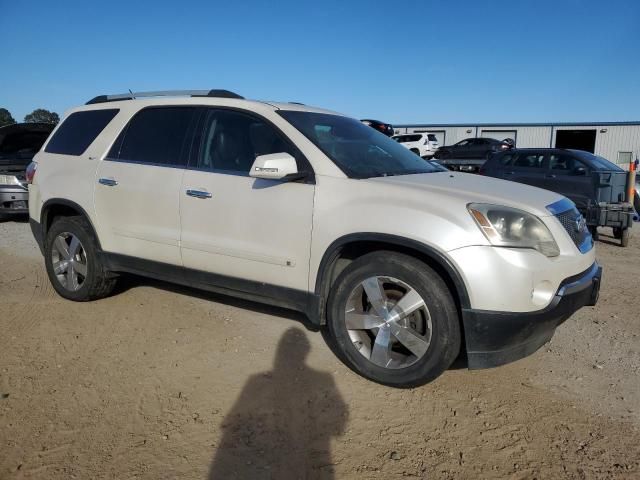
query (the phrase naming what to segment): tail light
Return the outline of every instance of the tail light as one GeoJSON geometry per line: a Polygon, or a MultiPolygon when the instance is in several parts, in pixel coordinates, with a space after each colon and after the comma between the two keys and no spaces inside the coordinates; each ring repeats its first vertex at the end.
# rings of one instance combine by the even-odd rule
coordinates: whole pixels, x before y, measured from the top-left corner
{"type": "Polygon", "coordinates": [[[32,161],[27,167],[25,176],[26,178],[26,182],[30,185],[33,181],[37,168],[38,163],[32,161]]]}

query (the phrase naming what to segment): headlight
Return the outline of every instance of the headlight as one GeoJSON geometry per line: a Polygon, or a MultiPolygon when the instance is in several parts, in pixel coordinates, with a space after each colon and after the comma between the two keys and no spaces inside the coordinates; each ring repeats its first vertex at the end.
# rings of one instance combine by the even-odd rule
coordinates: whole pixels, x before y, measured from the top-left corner
{"type": "Polygon", "coordinates": [[[12,175],[0,175],[0,185],[20,185],[21,187],[21,184],[17,178],[18,177],[16,177],[12,175]]]}
{"type": "Polygon", "coordinates": [[[468,204],[468,210],[484,234],[492,245],[507,247],[524,248],[533,248],[549,258],[560,255],[558,246],[545,224],[537,217],[524,211],[504,206],[485,204],[468,204]]]}

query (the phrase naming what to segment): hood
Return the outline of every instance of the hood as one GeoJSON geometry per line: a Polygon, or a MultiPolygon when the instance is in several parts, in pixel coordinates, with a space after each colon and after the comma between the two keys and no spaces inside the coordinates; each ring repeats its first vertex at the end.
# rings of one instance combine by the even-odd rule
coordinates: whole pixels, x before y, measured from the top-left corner
{"type": "Polygon", "coordinates": [[[26,166],[40,149],[52,131],[56,126],[52,124],[38,123],[24,123],[5,126],[0,128],[0,168],[11,166],[26,166]]]}
{"type": "Polygon", "coordinates": [[[370,178],[366,181],[387,184],[385,185],[407,188],[416,193],[421,191],[436,197],[440,196],[442,201],[450,204],[459,203],[483,203],[507,206],[520,209],[541,217],[552,215],[545,207],[564,198],[559,194],[546,190],[518,183],[473,174],[454,172],[439,172],[435,173],[370,178]]]}

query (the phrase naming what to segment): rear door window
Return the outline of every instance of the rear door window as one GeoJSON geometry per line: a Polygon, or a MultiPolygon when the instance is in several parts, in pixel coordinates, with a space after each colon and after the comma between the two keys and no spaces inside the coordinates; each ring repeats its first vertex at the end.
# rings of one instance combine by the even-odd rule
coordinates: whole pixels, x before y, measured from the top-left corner
{"type": "Polygon", "coordinates": [[[79,156],[83,154],[90,145],[119,111],[119,109],[103,109],[78,112],[73,113],[66,118],[52,137],[45,148],[45,152],[49,153],[79,156]]]}
{"type": "Polygon", "coordinates": [[[512,163],[514,156],[513,154],[504,154],[498,158],[498,163],[502,166],[508,166],[512,163]]]}
{"type": "Polygon", "coordinates": [[[437,142],[437,140],[436,135],[432,134],[428,134],[427,136],[429,141],[433,142],[437,142]]]}
{"type": "Polygon", "coordinates": [[[404,142],[408,142],[407,143],[411,142],[415,142],[420,140],[421,139],[421,135],[419,134],[412,134],[414,135],[409,135],[405,136],[405,138],[404,142]]]}
{"type": "Polygon", "coordinates": [[[540,169],[544,168],[544,154],[538,153],[519,153],[513,164],[514,167],[523,168],[531,168],[540,169]]]}
{"type": "Polygon", "coordinates": [[[161,166],[184,167],[187,162],[188,133],[195,119],[197,107],[150,107],[142,110],[135,115],[119,136],[108,155],[108,159],[136,163],[151,164],[161,166]]]}

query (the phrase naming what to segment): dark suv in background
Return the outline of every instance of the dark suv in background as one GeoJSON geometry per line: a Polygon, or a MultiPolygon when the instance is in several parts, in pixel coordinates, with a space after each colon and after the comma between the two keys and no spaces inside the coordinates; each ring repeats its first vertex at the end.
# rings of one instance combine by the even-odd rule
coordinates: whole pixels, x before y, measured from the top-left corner
{"type": "Polygon", "coordinates": [[[54,128],[54,124],[40,123],[23,123],[0,127],[0,219],[10,214],[28,214],[28,192],[26,180],[26,168],[34,156],[40,149],[54,128]]]}
{"type": "Polygon", "coordinates": [[[597,226],[608,226],[613,228],[614,236],[620,240],[623,246],[627,245],[633,217],[633,199],[627,199],[627,184],[628,172],[602,157],[581,150],[538,148],[540,149],[514,149],[491,156],[480,169],[479,174],[526,184],[557,192],[571,199],[585,218],[594,236],[597,237],[597,226]]]}

